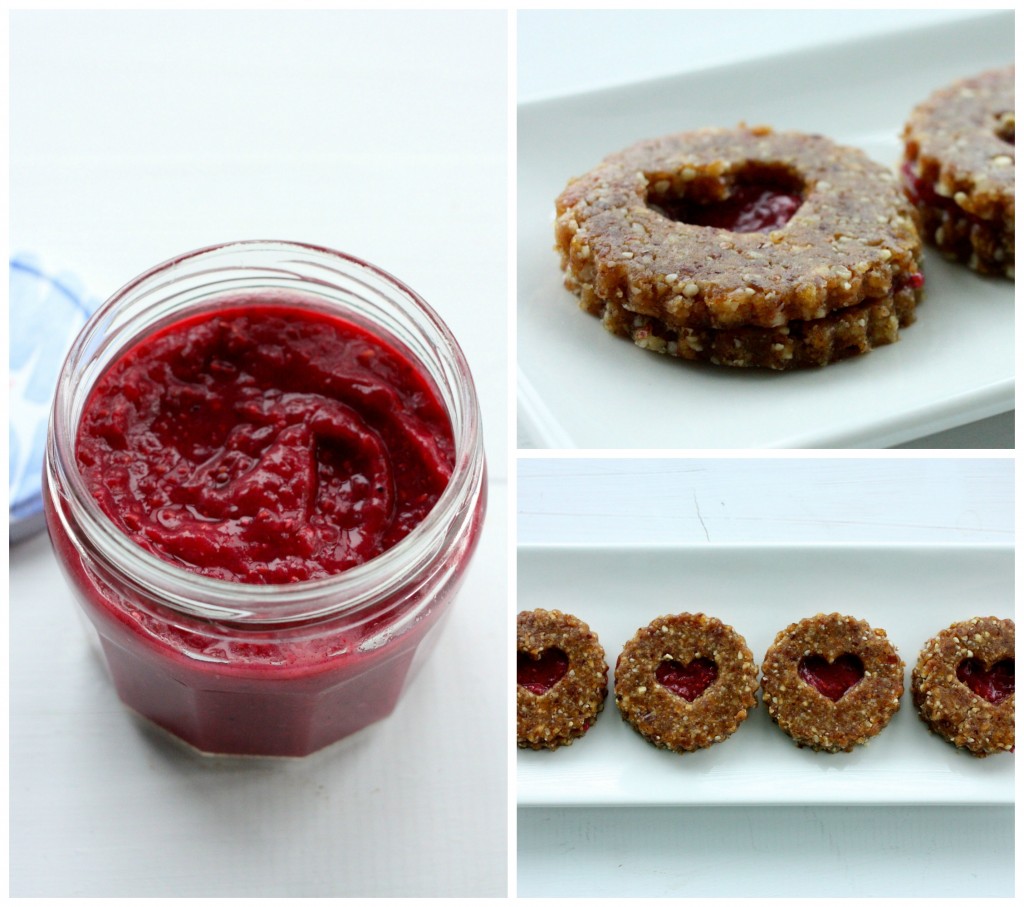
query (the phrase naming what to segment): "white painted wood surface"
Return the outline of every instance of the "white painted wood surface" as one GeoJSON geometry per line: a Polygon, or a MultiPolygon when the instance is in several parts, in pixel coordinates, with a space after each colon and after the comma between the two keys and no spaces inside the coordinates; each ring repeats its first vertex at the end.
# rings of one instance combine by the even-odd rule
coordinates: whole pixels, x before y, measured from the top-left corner
{"type": "Polygon", "coordinates": [[[1004,456],[977,459],[907,455],[902,457],[784,457],[587,459],[521,457],[518,472],[518,536],[520,543],[565,543],[708,544],[793,542],[866,543],[1013,543],[1012,460],[1004,456]]]}

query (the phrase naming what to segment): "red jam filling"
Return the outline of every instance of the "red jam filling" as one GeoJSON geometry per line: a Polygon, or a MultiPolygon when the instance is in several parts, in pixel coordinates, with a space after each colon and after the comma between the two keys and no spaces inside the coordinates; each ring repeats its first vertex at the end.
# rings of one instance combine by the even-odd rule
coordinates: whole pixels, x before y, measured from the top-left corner
{"type": "Polygon", "coordinates": [[[718,675],[717,667],[714,661],[706,658],[698,658],[685,665],[673,660],[664,661],[659,664],[655,672],[657,681],[672,692],[693,703],[714,682],[718,675]]]}
{"type": "Polygon", "coordinates": [[[537,695],[543,695],[564,677],[568,670],[569,660],[565,652],[555,646],[542,651],[536,659],[528,653],[517,652],[517,684],[537,695]]]}
{"type": "Polygon", "coordinates": [[[830,662],[821,655],[812,655],[802,658],[798,665],[798,673],[801,679],[825,696],[834,702],[838,701],[847,691],[863,678],[865,672],[862,661],[855,655],[847,653],[830,662]]]}
{"type": "Polygon", "coordinates": [[[959,664],[956,672],[957,678],[978,696],[993,704],[997,704],[1015,693],[1015,666],[1014,659],[1004,659],[996,663],[987,670],[977,658],[969,658],[959,664]]]}
{"type": "Polygon", "coordinates": [[[898,293],[908,286],[915,291],[919,291],[925,286],[925,275],[921,272],[915,272],[908,274],[900,274],[895,277],[893,283],[893,294],[898,293]]]}
{"type": "Polygon", "coordinates": [[[142,547],[167,560],[204,575],[246,583],[288,583],[334,575],[377,556],[407,535],[430,512],[449,480],[454,456],[451,424],[429,382],[402,353],[356,325],[305,309],[240,300],[240,304],[171,324],[121,355],[100,379],[86,402],[78,431],[76,455],[85,483],[105,514],[142,547]]]}
{"type": "Polygon", "coordinates": [[[752,182],[738,184],[727,199],[706,203],[686,198],[650,198],[648,204],[653,208],[672,220],[693,225],[711,227],[742,233],[771,231],[783,227],[797,211],[803,200],[799,193],[771,184],[752,182]]]}
{"type": "Polygon", "coordinates": [[[926,204],[931,207],[938,207],[953,208],[957,207],[951,199],[940,196],[934,191],[934,187],[916,173],[914,163],[908,159],[902,163],[901,172],[906,193],[913,204],[917,207],[926,204]]]}
{"type": "Polygon", "coordinates": [[[974,224],[985,226],[990,226],[992,222],[988,222],[958,205],[953,198],[943,196],[938,194],[931,183],[917,175],[912,161],[904,161],[901,170],[906,195],[915,207],[925,206],[949,212],[958,219],[965,219],[974,224]]]}

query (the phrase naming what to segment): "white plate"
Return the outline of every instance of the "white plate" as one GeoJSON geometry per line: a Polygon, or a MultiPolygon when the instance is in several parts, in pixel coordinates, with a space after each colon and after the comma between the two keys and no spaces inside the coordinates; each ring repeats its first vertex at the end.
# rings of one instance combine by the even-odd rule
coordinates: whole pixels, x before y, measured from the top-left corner
{"type": "Polygon", "coordinates": [[[1013,616],[1013,551],[1011,547],[909,546],[841,546],[718,546],[666,548],[524,547],[518,553],[518,609],[558,609],[578,615],[598,634],[609,661],[610,687],[605,709],[584,737],[556,751],[518,750],[517,799],[522,806],[592,806],[712,804],[1007,804],[1013,802],[1014,757],[1004,753],[981,759],[967,755],[930,732],[917,715],[909,696],[910,672],[925,641],[951,623],[977,615],[1013,616]],[[730,624],[745,638],[758,665],[776,633],[792,622],[821,611],[851,614],[885,630],[905,661],[907,689],[898,712],[878,737],[851,753],[826,754],[799,748],[771,722],[761,701],[731,738],[702,751],[682,755],[654,748],[621,719],[614,702],[613,671],[618,652],[637,629],[664,613],[705,612],[730,624]]]}
{"type": "Polygon", "coordinates": [[[902,124],[914,105],[946,83],[1014,60],[1013,11],[942,25],[562,99],[522,105],[518,113],[518,305],[519,419],[529,438],[540,448],[667,448],[886,447],[1013,409],[1014,393],[1013,282],[978,276],[931,253],[926,260],[927,291],[915,324],[902,333],[901,342],[819,370],[786,373],[718,368],[648,353],[605,331],[598,320],[578,310],[574,296],[564,289],[553,243],[554,200],[569,179],[590,169],[606,155],[642,139],[709,125],[733,126],[741,121],[828,135],[839,142],[861,147],[881,163],[898,165],[902,124]]]}

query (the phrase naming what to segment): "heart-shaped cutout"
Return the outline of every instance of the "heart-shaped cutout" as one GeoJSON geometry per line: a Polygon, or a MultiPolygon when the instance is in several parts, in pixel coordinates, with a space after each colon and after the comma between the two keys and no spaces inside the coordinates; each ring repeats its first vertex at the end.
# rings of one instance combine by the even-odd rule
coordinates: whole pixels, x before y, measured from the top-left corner
{"type": "Polygon", "coordinates": [[[517,654],[517,684],[537,695],[544,694],[560,681],[568,671],[569,659],[565,652],[555,646],[544,650],[536,657],[521,651],[517,654]]]}
{"type": "Polygon", "coordinates": [[[863,678],[865,672],[861,659],[854,654],[846,653],[829,662],[825,657],[815,654],[803,657],[798,665],[798,673],[801,679],[825,696],[834,702],[838,701],[847,691],[863,678]]]}
{"type": "Polygon", "coordinates": [[[692,702],[702,694],[714,681],[718,675],[717,667],[714,661],[706,658],[697,658],[684,666],[675,660],[661,661],[655,672],[656,680],[672,692],[692,702]]]}
{"type": "Polygon", "coordinates": [[[957,678],[978,696],[993,704],[998,704],[1015,692],[1015,663],[1013,658],[1004,659],[997,662],[988,669],[976,658],[969,658],[961,662],[957,668],[957,678]]]}

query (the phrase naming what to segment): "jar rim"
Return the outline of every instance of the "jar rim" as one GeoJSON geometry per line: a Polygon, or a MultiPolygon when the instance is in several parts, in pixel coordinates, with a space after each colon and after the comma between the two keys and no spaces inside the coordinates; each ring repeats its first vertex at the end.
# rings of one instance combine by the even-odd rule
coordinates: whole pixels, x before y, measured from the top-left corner
{"type": "MultiPolygon", "coordinates": [[[[69,487],[76,520],[104,540],[104,560],[136,565],[149,581],[132,571],[131,578],[149,591],[158,591],[162,599],[190,615],[211,619],[273,623],[346,613],[399,588],[435,553],[436,542],[445,538],[451,525],[471,517],[463,502],[481,492],[484,479],[482,429],[476,392],[466,356],[446,323],[417,292],[389,272],[354,255],[318,245],[284,240],[244,240],[206,246],[163,261],[122,286],[93,313],[75,340],[62,365],[50,418],[50,439],[46,460],[49,494],[55,494],[54,471],[62,477],[61,487],[69,487]],[[448,389],[461,403],[457,413],[442,392],[442,401],[453,428],[455,457],[450,479],[432,509],[402,539],[373,558],[331,576],[287,583],[263,584],[222,579],[197,573],[146,550],[116,525],[88,491],[74,455],[78,421],[72,426],[67,382],[109,316],[125,298],[178,267],[212,256],[234,252],[293,253],[328,259],[379,281],[410,303],[436,336],[431,338],[439,355],[447,355],[461,380],[448,389]],[[324,597],[333,602],[313,611],[297,608],[324,597]]],[[[61,506],[55,501],[54,512],[67,523],[61,506]]],[[[78,547],[77,532],[67,534],[78,547]]]]}

